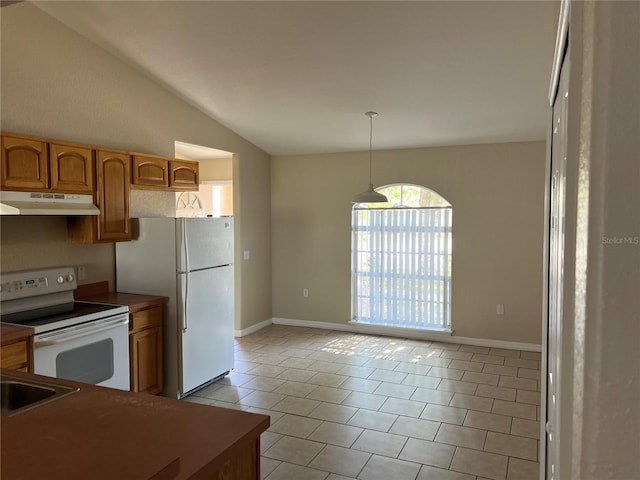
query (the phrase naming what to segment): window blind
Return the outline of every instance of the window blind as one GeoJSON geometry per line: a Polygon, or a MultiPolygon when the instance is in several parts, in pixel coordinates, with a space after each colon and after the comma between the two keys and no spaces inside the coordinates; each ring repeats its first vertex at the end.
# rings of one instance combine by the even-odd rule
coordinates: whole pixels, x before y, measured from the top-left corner
{"type": "Polygon", "coordinates": [[[437,329],[448,329],[450,325],[450,312],[452,207],[424,207],[420,208],[380,208],[353,209],[352,228],[353,319],[358,322],[414,328],[437,329]]]}

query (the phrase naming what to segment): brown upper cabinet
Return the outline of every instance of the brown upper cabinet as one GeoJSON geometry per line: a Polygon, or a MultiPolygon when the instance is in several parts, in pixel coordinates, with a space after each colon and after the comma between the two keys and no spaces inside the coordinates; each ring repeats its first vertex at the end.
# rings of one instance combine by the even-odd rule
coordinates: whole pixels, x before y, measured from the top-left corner
{"type": "Polygon", "coordinates": [[[199,180],[199,164],[197,161],[171,160],[169,164],[170,173],[169,178],[169,185],[172,189],[179,190],[198,190],[199,180]]]}
{"type": "Polygon", "coordinates": [[[96,150],[96,166],[98,174],[97,203],[101,213],[99,217],[98,241],[119,241],[131,239],[129,208],[129,196],[131,179],[130,156],[127,152],[96,150]]]}
{"type": "Polygon", "coordinates": [[[0,167],[1,171],[0,186],[7,189],[26,190],[49,189],[48,158],[47,145],[45,141],[41,141],[34,138],[3,134],[1,139],[2,149],[2,154],[0,167]]]}
{"type": "Polygon", "coordinates": [[[95,150],[95,160],[97,176],[95,199],[100,212],[99,217],[91,216],[69,217],[67,219],[69,241],[79,243],[93,243],[123,241],[131,240],[131,224],[129,214],[129,197],[131,178],[131,158],[128,152],[111,150],[95,150]]]}
{"type": "Polygon", "coordinates": [[[12,134],[2,134],[2,153],[0,183],[1,188],[26,191],[39,190],[89,194],[93,192],[94,187],[93,160],[91,148],[87,146],[63,142],[49,143],[41,138],[12,134]]]}
{"type": "Polygon", "coordinates": [[[199,182],[199,163],[196,161],[178,160],[152,155],[135,153],[132,156],[132,188],[137,189],[170,190],[178,191],[197,190],[199,182]]]}
{"type": "Polygon", "coordinates": [[[51,189],[57,191],[80,192],[87,194],[91,194],[94,190],[93,171],[94,173],[92,150],[89,146],[63,142],[49,143],[49,158],[51,185],[51,189]]]}
{"type": "Polygon", "coordinates": [[[132,159],[132,182],[133,188],[138,188],[165,189],[169,187],[169,165],[170,161],[166,158],[141,154],[133,154],[132,159]]]}

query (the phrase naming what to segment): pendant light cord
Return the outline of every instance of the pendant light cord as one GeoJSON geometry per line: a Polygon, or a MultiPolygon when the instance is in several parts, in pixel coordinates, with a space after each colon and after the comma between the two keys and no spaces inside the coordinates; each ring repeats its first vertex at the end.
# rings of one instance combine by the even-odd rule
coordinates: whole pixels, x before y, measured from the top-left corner
{"type": "Polygon", "coordinates": [[[369,115],[370,119],[370,143],[369,164],[369,184],[372,184],[372,128],[373,116],[375,115],[369,115]]]}
{"type": "Polygon", "coordinates": [[[370,118],[370,141],[369,164],[369,184],[372,185],[372,131],[373,117],[377,116],[378,114],[377,112],[369,111],[364,114],[370,118]]]}
{"type": "Polygon", "coordinates": [[[365,113],[370,119],[369,157],[369,184],[367,190],[355,196],[352,203],[357,204],[364,204],[388,202],[388,198],[384,195],[374,190],[372,182],[372,167],[373,145],[372,139],[373,137],[373,117],[378,116],[377,112],[370,111],[365,113]]]}

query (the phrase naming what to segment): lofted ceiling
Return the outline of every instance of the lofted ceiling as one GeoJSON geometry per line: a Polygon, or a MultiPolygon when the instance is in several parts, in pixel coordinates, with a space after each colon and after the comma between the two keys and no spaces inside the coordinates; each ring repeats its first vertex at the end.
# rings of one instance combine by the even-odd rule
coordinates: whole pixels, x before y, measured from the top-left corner
{"type": "Polygon", "coordinates": [[[547,96],[557,21],[558,2],[532,1],[256,1],[38,1],[36,6],[152,78],[194,106],[272,155],[320,153],[365,150],[369,147],[369,120],[363,113],[373,109],[381,114],[374,120],[373,146],[382,149],[538,140],[545,139],[549,114],[547,96]]]}

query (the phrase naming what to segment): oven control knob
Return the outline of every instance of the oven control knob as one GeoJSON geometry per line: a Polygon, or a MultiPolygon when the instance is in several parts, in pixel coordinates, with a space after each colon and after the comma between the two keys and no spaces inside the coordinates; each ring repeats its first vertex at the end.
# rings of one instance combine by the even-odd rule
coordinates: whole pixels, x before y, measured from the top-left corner
{"type": "Polygon", "coordinates": [[[60,284],[64,283],[64,277],[60,275],[60,276],[57,277],[56,281],[59,285],[60,284]]]}
{"type": "Polygon", "coordinates": [[[70,274],[66,276],[66,281],[70,283],[74,281],[74,276],[71,274],[70,274]]]}

